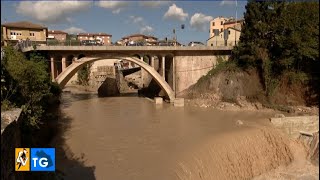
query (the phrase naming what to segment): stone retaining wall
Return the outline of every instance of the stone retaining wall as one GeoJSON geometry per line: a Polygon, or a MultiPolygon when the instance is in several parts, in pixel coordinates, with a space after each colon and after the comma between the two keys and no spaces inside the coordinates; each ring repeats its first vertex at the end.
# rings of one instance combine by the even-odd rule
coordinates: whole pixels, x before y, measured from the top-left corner
{"type": "Polygon", "coordinates": [[[10,111],[1,112],[1,179],[4,180],[23,180],[23,173],[15,173],[15,148],[20,147],[21,147],[21,139],[20,126],[22,117],[21,116],[21,109],[14,109],[10,111]]]}

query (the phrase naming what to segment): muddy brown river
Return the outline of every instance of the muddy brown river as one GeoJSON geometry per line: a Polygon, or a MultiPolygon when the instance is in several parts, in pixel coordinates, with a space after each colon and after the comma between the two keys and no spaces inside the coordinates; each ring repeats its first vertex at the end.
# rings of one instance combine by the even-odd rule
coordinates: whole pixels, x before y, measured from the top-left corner
{"type": "MultiPolygon", "coordinates": [[[[174,107],[170,104],[156,105],[150,99],[134,96],[113,97],[101,98],[91,94],[78,94],[64,93],[62,96],[60,125],[62,129],[59,138],[52,143],[57,147],[57,171],[64,175],[64,179],[87,179],[110,180],[158,180],[191,179],[221,179],[232,177],[224,174],[237,173],[226,170],[214,165],[219,163],[228,165],[229,161],[221,162],[225,157],[232,158],[232,154],[224,154],[224,152],[232,152],[243,147],[250,148],[250,132],[255,136],[256,125],[268,126],[267,118],[274,115],[273,113],[228,111],[220,111],[208,108],[182,107],[174,107]],[[233,141],[239,142],[243,140],[242,144],[229,146],[224,142],[233,141]],[[236,120],[240,120],[245,124],[237,125],[236,120]],[[221,176],[215,175],[215,168],[221,176]]],[[[251,170],[248,175],[254,175],[255,171],[251,170]]],[[[265,143],[262,136],[261,144],[265,143]]],[[[269,168],[267,164],[264,170],[269,168]]]]}

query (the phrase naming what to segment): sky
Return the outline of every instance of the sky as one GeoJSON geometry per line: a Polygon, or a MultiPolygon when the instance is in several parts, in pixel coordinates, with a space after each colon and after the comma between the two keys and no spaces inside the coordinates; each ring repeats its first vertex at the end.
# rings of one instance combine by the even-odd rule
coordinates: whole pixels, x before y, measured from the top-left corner
{"type": "Polygon", "coordinates": [[[173,29],[176,29],[177,40],[182,43],[186,44],[191,41],[202,41],[204,44],[209,37],[209,21],[219,16],[243,18],[247,1],[242,0],[206,1],[200,1],[196,0],[190,1],[148,1],[144,0],[138,1],[86,1],[82,0],[78,1],[25,1],[1,1],[1,24],[6,22],[29,21],[47,26],[49,30],[61,30],[70,33],[78,33],[82,32],[93,33],[103,32],[112,35],[112,41],[115,42],[123,37],[131,34],[140,33],[151,35],[163,40],[166,37],[170,39],[173,37],[173,29]],[[181,24],[185,24],[185,28],[181,29],[181,24]]]}

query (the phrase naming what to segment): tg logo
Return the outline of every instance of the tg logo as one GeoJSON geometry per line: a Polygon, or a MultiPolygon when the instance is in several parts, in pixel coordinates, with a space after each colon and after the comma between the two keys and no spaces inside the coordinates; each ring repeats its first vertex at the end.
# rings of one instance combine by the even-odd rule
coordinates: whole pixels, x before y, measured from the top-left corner
{"type": "Polygon", "coordinates": [[[16,148],[16,171],[55,171],[55,150],[54,148],[16,148]],[[30,149],[30,153],[29,154],[29,149],[30,149]]]}

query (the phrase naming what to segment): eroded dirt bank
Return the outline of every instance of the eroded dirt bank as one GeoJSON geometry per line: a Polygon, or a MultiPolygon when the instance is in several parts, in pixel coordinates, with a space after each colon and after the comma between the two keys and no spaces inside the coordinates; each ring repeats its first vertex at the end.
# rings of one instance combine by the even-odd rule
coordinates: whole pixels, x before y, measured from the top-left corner
{"type": "Polygon", "coordinates": [[[212,137],[210,141],[206,142],[195,148],[188,153],[184,154],[177,168],[176,172],[178,179],[189,180],[205,179],[220,180],[224,180],[235,179],[233,180],[249,179],[276,168],[281,165],[288,165],[293,159],[293,155],[290,148],[290,143],[289,139],[278,132],[270,128],[253,126],[249,127],[247,126],[236,132],[222,134],[212,137]]]}
{"type": "Polygon", "coordinates": [[[276,88],[272,97],[267,98],[257,71],[251,70],[249,71],[222,71],[212,75],[209,74],[203,77],[195,84],[177,95],[186,99],[187,105],[192,106],[197,106],[207,108],[211,108],[231,110],[264,110],[275,109],[295,115],[319,115],[319,108],[316,102],[309,100],[316,95],[310,93],[311,89],[302,84],[290,84],[287,79],[283,79],[276,88]]]}

